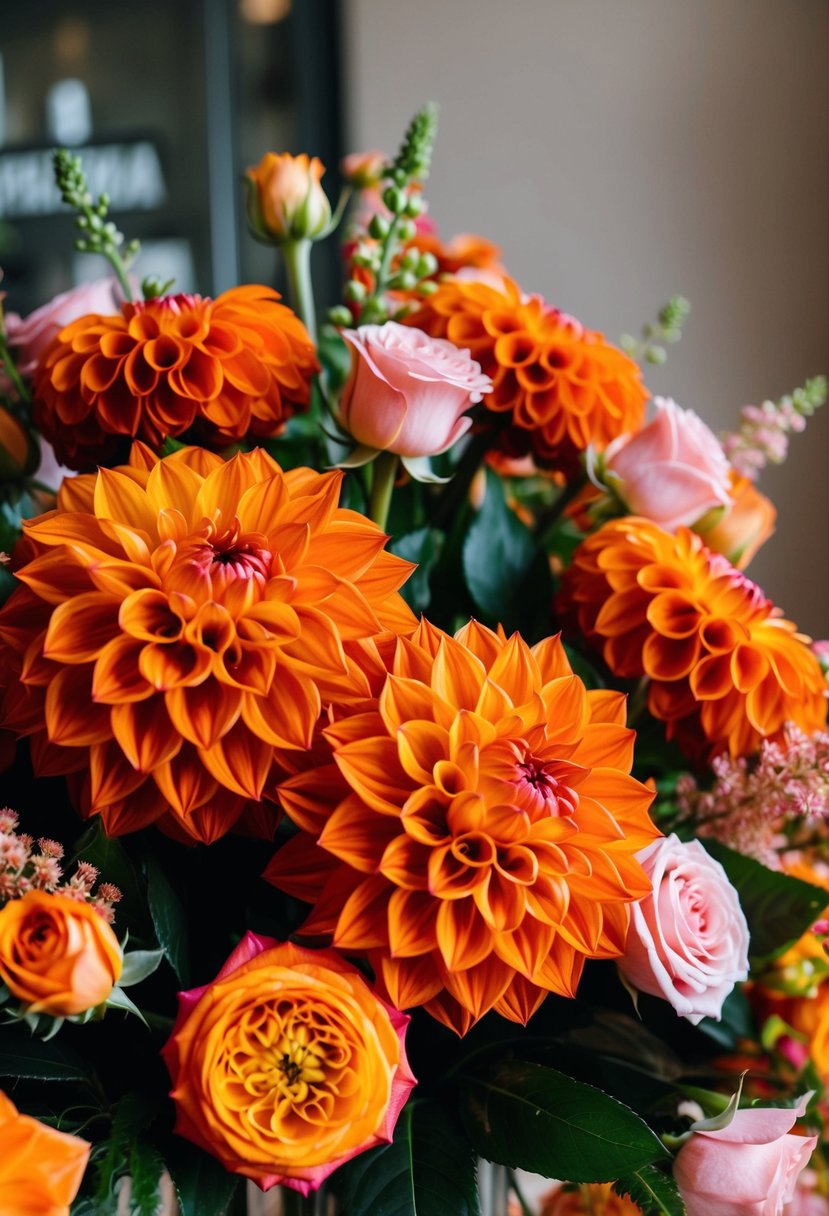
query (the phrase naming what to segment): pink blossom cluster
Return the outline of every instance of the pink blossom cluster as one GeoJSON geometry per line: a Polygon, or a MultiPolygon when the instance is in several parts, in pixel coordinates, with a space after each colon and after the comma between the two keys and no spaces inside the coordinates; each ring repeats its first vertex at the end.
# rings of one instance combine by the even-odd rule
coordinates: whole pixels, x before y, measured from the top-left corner
{"type": "Polygon", "coordinates": [[[821,823],[829,824],[829,733],[819,732],[809,736],[790,723],[786,725],[782,742],[763,741],[758,759],[752,761],[721,756],[712,762],[715,780],[711,790],[700,790],[692,776],[683,776],[677,783],[678,807],[683,818],[694,818],[699,834],[713,837],[775,869],[781,869],[780,852],[798,842],[783,832],[787,825],[804,824],[812,828],[821,823]]]}
{"type": "Polygon", "coordinates": [[[781,464],[787,456],[789,433],[802,433],[807,421],[796,409],[790,399],[785,399],[778,404],[767,400],[761,406],[747,405],[741,411],[741,424],[738,432],[726,434],[723,439],[723,448],[733,467],[741,474],[754,480],[767,463],[781,464]]]}
{"type": "Polygon", "coordinates": [[[83,861],[78,862],[73,877],[64,881],[61,863],[64,852],[63,846],[47,837],[36,840],[30,835],[18,832],[19,818],[16,812],[7,807],[0,809],[0,905],[8,900],[21,897],[32,889],[58,893],[81,902],[89,902],[108,923],[114,922],[113,906],[122,898],[120,890],[114,884],[102,882],[94,892],[99,873],[95,866],[83,861]]]}

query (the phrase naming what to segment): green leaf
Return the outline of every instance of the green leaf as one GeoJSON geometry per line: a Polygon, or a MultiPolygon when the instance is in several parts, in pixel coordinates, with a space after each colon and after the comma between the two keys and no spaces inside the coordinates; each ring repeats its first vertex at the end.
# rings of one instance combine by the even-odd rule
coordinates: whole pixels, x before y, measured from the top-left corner
{"type": "Polygon", "coordinates": [[[638,1205],[645,1216],[685,1216],[685,1207],[676,1183],[672,1177],[653,1165],[648,1165],[613,1182],[613,1189],[621,1196],[629,1196],[632,1201],[638,1205]]]}
{"type": "Polygon", "coordinates": [[[188,982],[189,969],[187,920],[181,901],[155,858],[148,854],[145,862],[149,908],[159,945],[170,963],[179,981],[185,986],[188,982]]]}
{"type": "Polygon", "coordinates": [[[143,1014],[139,1008],[131,999],[119,986],[114,986],[111,991],[105,1003],[108,1009],[117,1009],[137,1016],[149,1030],[148,1024],[143,1014]]]}
{"type": "Polygon", "coordinates": [[[110,1133],[104,1152],[96,1168],[97,1185],[95,1198],[101,1215],[115,1213],[117,1205],[116,1183],[129,1171],[131,1150],[139,1134],[155,1117],[155,1107],[146,1096],[134,1091],[123,1096],[118,1103],[114,1116],[110,1133]]]}
{"type": "Polygon", "coordinates": [[[745,1038],[754,1039],[757,1033],[751,1008],[743,987],[738,985],[727,997],[722,1007],[720,1021],[705,1017],[696,1028],[727,1050],[736,1050],[740,1040],[745,1038]]]}
{"type": "Polygon", "coordinates": [[[551,1068],[522,1061],[509,1061],[497,1065],[485,1076],[466,1078],[464,1121],[476,1150],[487,1159],[554,1178],[565,1178],[574,1182],[608,1182],[666,1156],[666,1150],[651,1128],[631,1109],[595,1087],[579,1082],[551,1068]]]}
{"type": "Polygon", "coordinates": [[[449,1216],[479,1216],[474,1154],[462,1131],[441,1106],[410,1101],[400,1116],[392,1143],[357,1156],[335,1175],[333,1183],[349,1216],[449,1216]]]}
{"type": "Polygon", "coordinates": [[[177,1139],[166,1156],[166,1162],[173,1181],[180,1210],[180,1216],[221,1216],[226,1210],[240,1181],[238,1177],[227,1172],[216,1159],[192,1145],[177,1139]]]}
{"type": "Polygon", "coordinates": [[[731,883],[736,889],[750,932],[750,955],[753,969],[757,969],[783,952],[819,918],[829,902],[826,890],[781,872],[771,870],[758,861],[733,850],[716,840],[704,838],[700,841],[709,853],[722,865],[731,883]]]}
{"type": "Polygon", "coordinates": [[[0,1076],[18,1077],[52,1081],[90,1081],[91,1075],[82,1057],[70,1049],[55,1041],[44,1042],[19,1028],[9,1029],[2,1027],[0,1031],[0,1076]]]}
{"type": "Polygon", "coordinates": [[[164,1163],[154,1146],[145,1140],[139,1139],[134,1144],[130,1153],[129,1170],[131,1181],[131,1193],[130,1208],[131,1216],[158,1216],[161,1208],[162,1199],[160,1191],[160,1183],[164,1168],[164,1163]]]}
{"type": "MultiPolygon", "coordinates": [[[[477,606],[493,621],[507,621],[511,627],[526,616],[528,589],[526,584],[537,559],[541,559],[549,577],[546,559],[538,550],[530,532],[506,503],[502,480],[488,468],[486,472],[486,493],[482,507],[469,530],[463,548],[463,570],[469,590],[477,606]]],[[[549,609],[551,591],[544,608],[549,609]]]]}
{"type": "Polygon", "coordinates": [[[417,568],[400,590],[405,600],[415,612],[422,612],[428,607],[431,597],[429,578],[430,573],[440,557],[444,541],[443,533],[435,529],[424,527],[394,539],[389,546],[390,551],[406,560],[417,563],[417,568]]]}
{"type": "Polygon", "coordinates": [[[122,971],[119,980],[119,988],[124,988],[133,986],[143,981],[155,972],[165,956],[163,948],[156,950],[144,950],[132,951],[124,955],[122,971]]]}

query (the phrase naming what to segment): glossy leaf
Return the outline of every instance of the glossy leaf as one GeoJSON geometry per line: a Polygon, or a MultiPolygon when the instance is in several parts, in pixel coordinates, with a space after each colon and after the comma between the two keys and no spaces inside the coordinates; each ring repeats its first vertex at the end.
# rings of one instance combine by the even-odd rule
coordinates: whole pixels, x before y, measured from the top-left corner
{"type": "Polygon", "coordinates": [[[350,1216],[449,1216],[479,1216],[474,1154],[461,1129],[441,1106],[412,1101],[403,1111],[398,1122],[393,1143],[357,1156],[332,1179],[334,1191],[342,1196],[344,1210],[350,1216]]]}
{"type": "Polygon", "coordinates": [[[164,872],[154,857],[148,855],[145,863],[147,879],[147,894],[150,912],[158,943],[171,965],[179,981],[184,985],[188,984],[189,967],[187,918],[181,901],[164,872]]]}
{"type": "Polygon", "coordinates": [[[423,611],[429,606],[431,595],[429,580],[430,572],[438,560],[442,550],[444,538],[442,532],[429,528],[422,528],[394,539],[388,547],[393,553],[409,561],[417,563],[417,568],[401,588],[401,593],[413,610],[419,612],[423,611]]]}
{"type": "Polygon", "coordinates": [[[667,1155],[659,1138],[634,1111],[597,1088],[575,1080],[554,1069],[523,1061],[511,1061],[495,1065],[486,1076],[465,1078],[464,1121],[475,1149],[486,1158],[509,1166],[575,1182],[606,1182],[630,1173],[667,1155]]]}
{"type": "Polygon", "coordinates": [[[181,1216],[223,1216],[240,1182],[238,1176],[228,1173],[216,1159],[195,1146],[177,1139],[165,1159],[173,1181],[181,1216]]]}
{"type": "Polygon", "coordinates": [[[89,1081],[91,1075],[83,1058],[77,1053],[54,1040],[46,1042],[34,1037],[27,1029],[3,1027],[0,1037],[0,1076],[27,1078],[50,1081],[89,1081]]]}
{"type": "Polygon", "coordinates": [[[685,1206],[676,1183],[672,1177],[655,1166],[650,1165],[614,1181],[613,1188],[619,1195],[626,1195],[638,1205],[644,1216],[685,1216],[685,1206]]]}

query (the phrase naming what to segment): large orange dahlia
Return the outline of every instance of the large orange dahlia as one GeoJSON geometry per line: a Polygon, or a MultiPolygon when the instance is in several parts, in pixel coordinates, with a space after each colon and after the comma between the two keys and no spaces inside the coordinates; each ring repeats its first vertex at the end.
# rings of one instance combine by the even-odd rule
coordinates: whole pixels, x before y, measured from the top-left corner
{"type": "Polygon", "coordinates": [[[469,350],[495,385],[484,401],[486,410],[502,414],[512,427],[504,441],[513,454],[532,453],[542,465],[566,468],[590,445],[600,450],[621,434],[641,427],[648,395],[636,364],[598,333],[584,328],[579,322],[545,303],[539,296],[525,297],[515,283],[506,277],[501,290],[489,283],[448,278],[406,322],[469,350]]]}
{"type": "Polygon", "coordinates": [[[390,1002],[400,1009],[421,1005],[460,1034],[491,1008],[510,1020],[525,1022],[549,992],[573,996],[586,958],[614,958],[624,950],[630,904],[651,889],[634,854],[659,835],[647,813],[653,794],[629,775],[635,734],[625,727],[625,697],[617,692],[588,691],[570,667],[560,641],[553,637],[531,648],[516,634],[508,640],[473,622],[453,638],[423,622],[411,640],[400,639],[380,696],[370,708],[340,719],[324,731],[330,761],[286,780],[278,791],[285,811],[302,831],[279,850],[264,877],[289,893],[316,905],[302,932],[331,935],[336,948],[367,955],[390,1002]]]}
{"type": "Polygon", "coordinates": [[[822,728],[826,719],[826,686],[821,669],[804,636],[768,601],[760,589],[721,556],[708,550],[698,535],[683,527],[673,536],[644,518],[627,517],[607,523],[580,545],[565,579],[558,607],[572,618],[617,677],[649,677],[648,708],[655,717],[667,723],[668,732],[692,758],[706,759],[727,749],[734,757],[755,752],[762,738],[777,734],[788,720],[808,733],[822,728]]]}
{"type": "Polygon", "coordinates": [[[111,836],[160,820],[175,833],[209,841],[225,833],[244,812],[263,831],[277,822],[259,807],[277,749],[303,749],[310,745],[322,703],[363,699],[370,687],[358,660],[366,638],[414,629],[414,620],[397,590],[412,566],[384,551],[385,536],[372,522],[337,505],[341,475],[300,468],[286,473],[261,449],[224,461],[198,448],[182,449],[161,461],[137,444],[131,465],[65,481],[55,511],[27,523],[17,558],[21,583],[0,613],[0,665],[5,668],[2,725],[30,739],[34,765],[40,775],[75,774],[70,784],[83,815],[100,814],[111,836]]]}
{"type": "Polygon", "coordinates": [[[227,291],[214,300],[194,295],[177,295],[122,305],[117,315],[87,314],[58,332],[36,371],[33,387],[35,423],[55,449],[60,462],[74,469],[88,470],[126,457],[130,439],[138,438],[157,448],[165,439],[189,432],[203,445],[220,448],[251,434],[265,436],[276,434],[293,413],[308,406],[311,380],[318,367],[314,346],[304,326],[271,288],[249,285],[227,291]]]}

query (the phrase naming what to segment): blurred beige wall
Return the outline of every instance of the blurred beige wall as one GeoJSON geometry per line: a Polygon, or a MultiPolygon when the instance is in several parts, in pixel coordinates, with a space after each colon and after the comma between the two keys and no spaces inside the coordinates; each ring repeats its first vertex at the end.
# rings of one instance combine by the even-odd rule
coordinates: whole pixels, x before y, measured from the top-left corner
{"type": "MultiPolygon", "coordinates": [[[[347,132],[352,148],[379,147],[393,152],[412,112],[427,98],[441,103],[441,133],[427,194],[443,235],[474,230],[500,243],[507,266],[525,289],[537,292],[612,338],[637,329],[675,291],[690,297],[694,310],[681,346],[672,348],[667,366],[647,371],[650,389],[694,408],[717,429],[735,425],[741,404],[781,395],[829,363],[829,0],[390,0],[345,0],[347,132]]],[[[780,508],[777,533],[749,571],[803,628],[819,638],[829,634],[829,405],[793,443],[789,463],[766,474],[760,484],[780,508]]]]}

